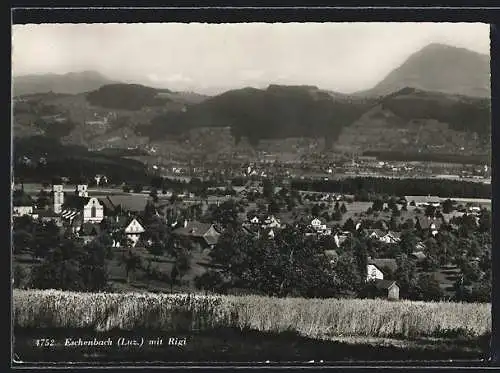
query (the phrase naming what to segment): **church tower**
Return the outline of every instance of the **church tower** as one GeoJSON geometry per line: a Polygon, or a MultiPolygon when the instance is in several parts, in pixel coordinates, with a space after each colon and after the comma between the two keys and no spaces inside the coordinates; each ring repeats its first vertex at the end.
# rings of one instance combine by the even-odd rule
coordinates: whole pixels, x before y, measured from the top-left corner
{"type": "Polygon", "coordinates": [[[63,185],[59,184],[54,184],[53,187],[53,201],[54,206],[53,206],[55,214],[56,213],[61,213],[63,204],[64,204],[64,198],[63,185]]]}

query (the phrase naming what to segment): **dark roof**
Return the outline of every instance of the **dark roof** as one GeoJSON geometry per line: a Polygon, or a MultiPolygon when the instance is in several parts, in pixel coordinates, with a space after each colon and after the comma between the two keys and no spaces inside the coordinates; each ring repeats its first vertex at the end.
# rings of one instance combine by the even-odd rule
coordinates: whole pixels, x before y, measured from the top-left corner
{"type": "Polygon", "coordinates": [[[173,233],[180,235],[197,237],[201,237],[205,235],[208,231],[212,225],[210,224],[203,223],[196,221],[190,221],[192,222],[188,222],[186,226],[182,226],[179,228],[174,229],[173,233]]]}
{"type": "Polygon", "coordinates": [[[103,205],[107,212],[113,212],[116,208],[116,207],[113,202],[108,195],[104,198],[98,198],[98,199],[102,205],[103,205]]]}
{"type": "Polygon", "coordinates": [[[207,224],[196,221],[192,221],[187,223],[185,227],[176,228],[172,233],[176,235],[194,238],[199,238],[204,240],[208,245],[212,245],[217,243],[220,233],[216,230],[212,224],[207,224]]]}
{"type": "Polygon", "coordinates": [[[149,199],[149,196],[145,194],[146,195],[113,195],[108,197],[111,203],[116,207],[120,205],[123,210],[129,211],[140,212],[144,211],[149,199]]]}
{"type": "Polygon", "coordinates": [[[69,195],[65,197],[63,205],[63,209],[75,209],[79,210],[83,209],[86,204],[88,204],[90,197],[82,197],[74,195],[69,195]]]}
{"type": "Polygon", "coordinates": [[[395,281],[391,280],[387,280],[375,279],[374,282],[377,289],[382,290],[386,290],[390,288],[393,284],[397,286],[397,284],[395,281]]]}
{"type": "Polygon", "coordinates": [[[385,268],[387,268],[393,272],[397,271],[398,265],[397,267],[397,262],[395,259],[385,258],[380,258],[378,259],[370,259],[368,260],[368,264],[370,264],[375,265],[378,269],[382,270],[385,268]]]}

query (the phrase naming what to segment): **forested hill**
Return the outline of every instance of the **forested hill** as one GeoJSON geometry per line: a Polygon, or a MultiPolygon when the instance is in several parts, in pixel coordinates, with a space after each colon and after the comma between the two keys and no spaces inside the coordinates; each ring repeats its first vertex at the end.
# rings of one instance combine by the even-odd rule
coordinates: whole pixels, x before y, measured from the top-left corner
{"type": "Polygon", "coordinates": [[[280,86],[272,85],[264,90],[249,88],[229,91],[189,107],[184,112],[172,112],[159,116],[153,120],[150,126],[141,127],[141,135],[145,135],[151,138],[161,138],[172,134],[176,134],[198,127],[231,127],[232,133],[237,140],[242,137],[246,137],[254,144],[261,139],[295,137],[324,137],[335,140],[343,126],[349,125],[363,114],[375,101],[362,98],[353,98],[346,95],[334,94],[309,86],[280,86]]]}

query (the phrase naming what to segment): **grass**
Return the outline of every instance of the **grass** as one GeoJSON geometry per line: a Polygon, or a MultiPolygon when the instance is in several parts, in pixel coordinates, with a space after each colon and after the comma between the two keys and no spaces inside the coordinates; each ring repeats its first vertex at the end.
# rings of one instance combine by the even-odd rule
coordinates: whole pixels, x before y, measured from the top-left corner
{"type": "Polygon", "coordinates": [[[491,331],[491,304],[438,302],[414,302],[408,301],[392,302],[384,300],[277,298],[256,296],[208,296],[184,294],[118,293],[81,293],[50,290],[16,290],[14,292],[14,323],[17,328],[80,328],[98,331],[148,329],[159,331],[179,331],[208,330],[225,327],[277,333],[294,332],[306,337],[317,338],[332,336],[341,337],[384,337],[413,338],[432,337],[449,333],[460,333],[472,337],[483,336],[491,331]]]}

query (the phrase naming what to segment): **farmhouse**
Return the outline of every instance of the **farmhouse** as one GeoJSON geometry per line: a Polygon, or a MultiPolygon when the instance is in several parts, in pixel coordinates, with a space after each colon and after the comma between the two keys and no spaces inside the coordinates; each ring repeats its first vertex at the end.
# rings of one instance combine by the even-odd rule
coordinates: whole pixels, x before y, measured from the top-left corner
{"type": "Polygon", "coordinates": [[[370,281],[378,279],[382,279],[384,278],[384,274],[383,273],[376,265],[372,264],[368,264],[367,267],[367,276],[366,281],[370,281]]]}
{"type": "Polygon", "coordinates": [[[400,242],[400,237],[399,233],[390,231],[378,239],[382,242],[389,244],[395,244],[399,242],[400,242]]]}
{"type": "Polygon", "coordinates": [[[331,235],[332,233],[331,228],[327,227],[325,223],[320,219],[319,218],[315,218],[310,222],[310,227],[317,233],[321,235],[331,235]]]}
{"type": "Polygon", "coordinates": [[[383,230],[379,229],[370,229],[366,231],[369,238],[379,240],[385,235],[385,232],[383,230]]]}
{"type": "Polygon", "coordinates": [[[220,234],[215,228],[212,224],[207,224],[196,221],[192,221],[188,222],[187,219],[182,226],[173,230],[173,235],[183,240],[188,242],[193,245],[197,248],[201,250],[208,248],[213,248],[217,244],[220,234]]]}
{"type": "Polygon", "coordinates": [[[385,258],[380,258],[376,259],[368,258],[367,271],[367,281],[374,279],[384,279],[384,275],[386,275],[390,273],[394,273],[398,268],[397,263],[395,259],[385,258]]]}

